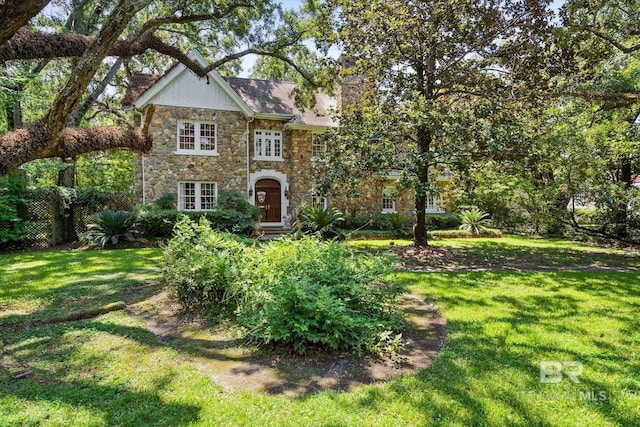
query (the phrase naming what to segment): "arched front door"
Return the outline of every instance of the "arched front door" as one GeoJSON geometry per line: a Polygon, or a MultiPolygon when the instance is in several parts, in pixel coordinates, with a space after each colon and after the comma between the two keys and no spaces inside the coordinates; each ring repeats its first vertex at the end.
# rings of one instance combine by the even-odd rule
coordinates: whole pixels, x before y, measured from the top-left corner
{"type": "Polygon", "coordinates": [[[261,222],[266,223],[279,223],[282,221],[281,216],[281,185],[279,181],[272,179],[261,179],[255,183],[255,201],[261,210],[261,222]]]}

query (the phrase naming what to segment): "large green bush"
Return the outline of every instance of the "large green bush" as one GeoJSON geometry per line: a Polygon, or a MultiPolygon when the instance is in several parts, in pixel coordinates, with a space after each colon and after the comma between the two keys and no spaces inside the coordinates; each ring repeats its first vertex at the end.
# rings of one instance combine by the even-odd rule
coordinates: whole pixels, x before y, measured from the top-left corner
{"type": "Polygon", "coordinates": [[[311,346],[320,346],[338,350],[350,350],[355,352],[372,351],[380,346],[380,336],[386,331],[397,331],[402,323],[397,300],[398,289],[384,284],[382,280],[389,271],[390,263],[384,258],[366,258],[353,256],[345,245],[335,242],[322,242],[310,236],[301,240],[283,239],[261,246],[253,255],[245,270],[243,303],[239,306],[239,319],[247,331],[248,337],[265,344],[273,343],[288,346],[301,355],[311,346]]]}
{"type": "Polygon", "coordinates": [[[197,224],[186,216],[182,216],[175,226],[175,237],[170,240],[164,252],[164,274],[171,291],[187,309],[210,310],[219,303],[231,300],[237,294],[235,290],[245,262],[245,245],[234,235],[213,231],[207,219],[201,218],[197,224]]]}
{"type": "Polygon", "coordinates": [[[335,242],[323,242],[314,237],[305,237],[301,240],[283,239],[260,245],[256,247],[244,244],[232,235],[213,231],[204,219],[197,224],[185,217],[176,226],[176,234],[165,251],[165,276],[171,289],[186,307],[213,310],[223,301],[235,308],[235,319],[247,338],[261,345],[283,345],[303,355],[310,347],[350,350],[356,353],[393,351],[400,340],[388,338],[397,333],[402,324],[402,316],[398,308],[398,288],[384,284],[382,280],[389,271],[390,261],[380,257],[370,258],[354,256],[346,246],[335,242]]]}

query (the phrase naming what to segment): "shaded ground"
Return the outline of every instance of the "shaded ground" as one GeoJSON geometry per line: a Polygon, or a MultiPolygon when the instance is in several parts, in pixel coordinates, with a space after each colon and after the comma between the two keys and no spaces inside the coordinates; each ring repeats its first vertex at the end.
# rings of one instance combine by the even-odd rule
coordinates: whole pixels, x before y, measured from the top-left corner
{"type": "Polygon", "coordinates": [[[380,254],[391,251],[397,256],[405,268],[418,271],[429,270],[479,271],[490,270],[516,270],[532,271],[585,270],[640,271],[640,251],[634,247],[612,247],[566,240],[526,238],[519,236],[505,236],[501,238],[447,239],[431,241],[428,248],[414,248],[409,240],[354,241],[349,243],[356,251],[372,254],[380,254]]]}
{"type": "Polygon", "coordinates": [[[208,329],[200,322],[186,317],[181,311],[181,307],[156,285],[146,285],[132,289],[132,301],[138,301],[129,307],[132,312],[143,318],[148,328],[166,344],[191,355],[198,369],[209,376],[218,384],[227,389],[299,396],[323,390],[352,390],[360,385],[385,381],[395,377],[420,370],[431,364],[446,340],[446,321],[431,304],[414,295],[406,294],[401,296],[403,310],[406,314],[406,327],[403,333],[404,348],[399,354],[400,360],[394,361],[389,358],[357,357],[344,353],[315,351],[303,356],[276,350],[263,353],[237,340],[227,328],[208,329]],[[146,294],[144,299],[139,297],[141,293],[146,294]]]}

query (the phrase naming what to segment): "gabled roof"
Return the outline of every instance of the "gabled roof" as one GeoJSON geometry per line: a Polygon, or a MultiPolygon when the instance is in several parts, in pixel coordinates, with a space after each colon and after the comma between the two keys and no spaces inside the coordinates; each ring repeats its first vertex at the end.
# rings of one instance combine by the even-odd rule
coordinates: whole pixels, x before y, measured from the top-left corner
{"type": "MultiPolygon", "coordinates": [[[[292,82],[282,82],[240,78],[223,78],[215,71],[210,71],[209,78],[220,86],[222,90],[231,97],[247,117],[285,119],[290,125],[320,127],[337,126],[337,122],[332,118],[332,112],[336,107],[335,98],[323,93],[316,94],[316,108],[302,110],[296,107],[293,92],[297,85],[292,82]]],[[[177,64],[162,76],[143,74],[133,75],[123,100],[123,106],[144,107],[157,94],[187,69],[183,64],[177,64]]],[[[190,55],[204,66],[207,62],[199,53],[195,51],[190,55]]]]}
{"type": "Polygon", "coordinates": [[[134,74],[131,78],[124,97],[122,102],[123,106],[127,107],[132,106],[134,102],[152,86],[162,77],[158,75],[142,74],[134,74]]]}
{"type": "Polygon", "coordinates": [[[335,98],[323,93],[317,93],[315,108],[302,110],[295,106],[294,92],[297,83],[240,78],[224,78],[229,85],[257,115],[274,115],[291,116],[290,123],[299,125],[316,126],[336,126],[331,113],[336,107],[335,98]]]}

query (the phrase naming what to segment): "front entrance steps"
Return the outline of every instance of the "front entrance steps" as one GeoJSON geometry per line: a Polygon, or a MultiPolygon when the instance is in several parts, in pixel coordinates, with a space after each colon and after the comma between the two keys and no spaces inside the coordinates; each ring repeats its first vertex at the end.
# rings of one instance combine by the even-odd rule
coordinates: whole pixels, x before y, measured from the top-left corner
{"type": "Polygon", "coordinates": [[[256,232],[257,238],[260,240],[270,240],[278,238],[290,233],[293,229],[289,226],[266,226],[262,225],[256,232]]]}

